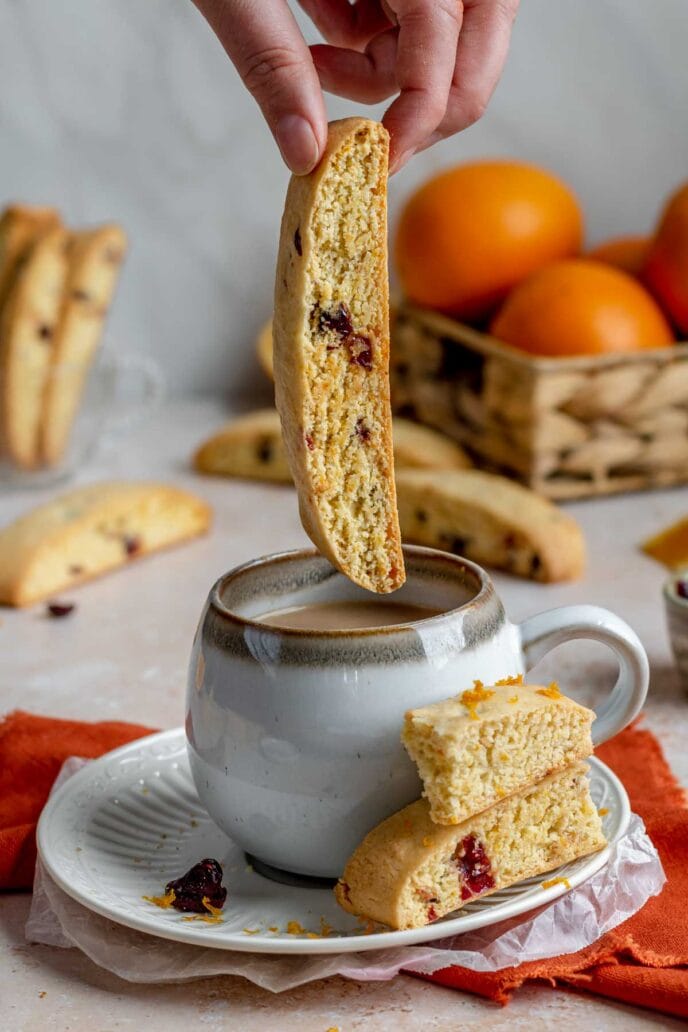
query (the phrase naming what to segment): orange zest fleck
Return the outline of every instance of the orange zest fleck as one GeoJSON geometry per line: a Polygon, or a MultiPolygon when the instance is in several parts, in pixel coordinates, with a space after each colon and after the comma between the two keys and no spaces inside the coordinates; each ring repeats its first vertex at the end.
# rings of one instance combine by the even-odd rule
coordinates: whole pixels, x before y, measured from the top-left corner
{"type": "Polygon", "coordinates": [[[513,704],[517,703],[519,699],[519,695],[514,695],[510,697],[507,699],[508,703],[513,704]]]}
{"type": "Polygon", "coordinates": [[[209,913],[214,917],[218,917],[222,916],[222,908],[217,908],[211,904],[208,897],[204,896],[202,899],[202,904],[209,913]]]}
{"type": "Polygon", "coordinates": [[[571,889],[570,883],[568,879],[564,877],[556,877],[545,881],[540,885],[544,889],[548,889],[559,884],[564,885],[566,889],[571,889]]]}
{"type": "Polygon", "coordinates": [[[201,921],[207,924],[215,925],[216,924],[223,923],[224,918],[220,915],[214,916],[207,914],[194,914],[183,918],[183,920],[188,922],[195,921],[201,921]]]}
{"type": "Polygon", "coordinates": [[[500,679],[495,682],[495,686],[515,686],[524,684],[524,675],[522,674],[510,676],[500,679]]]}
{"type": "Polygon", "coordinates": [[[279,927],[277,926],[268,926],[268,931],[275,933],[279,932],[279,927]]]}
{"type": "Polygon", "coordinates": [[[377,929],[375,923],[371,920],[367,920],[362,930],[364,935],[368,935],[375,934],[377,929]]]}
{"type": "Polygon", "coordinates": [[[141,897],[146,901],[162,909],[169,909],[173,904],[176,898],[176,895],[174,889],[172,889],[164,895],[159,897],[153,896],[145,896],[141,897]]]}
{"type": "Polygon", "coordinates": [[[261,929],[257,928],[253,929],[244,927],[242,930],[245,935],[254,935],[259,933],[261,929]]]}
{"type": "Polygon", "coordinates": [[[486,689],[480,680],[474,680],[474,685],[473,689],[468,689],[463,692],[460,697],[461,703],[468,709],[471,719],[478,720],[479,718],[476,708],[479,703],[488,700],[495,694],[493,690],[486,689]]]}
{"type": "Polygon", "coordinates": [[[598,811],[598,815],[600,816],[604,816],[608,814],[610,810],[606,807],[601,807],[598,811]]]}
{"type": "Polygon", "coordinates": [[[552,681],[546,688],[537,689],[536,693],[555,700],[561,699],[563,696],[556,681],[552,681]]]}
{"type": "Polygon", "coordinates": [[[326,937],[332,934],[333,928],[325,920],[323,916],[321,916],[320,921],[320,934],[322,937],[326,937]]]}
{"type": "Polygon", "coordinates": [[[306,931],[303,927],[298,921],[293,920],[288,922],[286,930],[288,934],[293,935],[301,935],[306,933],[306,931]]]}

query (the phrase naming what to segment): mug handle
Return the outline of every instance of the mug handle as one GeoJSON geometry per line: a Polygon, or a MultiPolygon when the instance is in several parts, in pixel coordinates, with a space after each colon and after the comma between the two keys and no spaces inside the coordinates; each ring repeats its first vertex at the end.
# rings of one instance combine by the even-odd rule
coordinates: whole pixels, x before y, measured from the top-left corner
{"type": "Polygon", "coordinates": [[[598,745],[615,735],[636,717],[643,705],[647,694],[649,681],[649,665],[645,650],[637,635],[622,619],[610,611],[593,605],[573,605],[554,609],[535,615],[518,625],[526,668],[531,668],[548,652],[560,644],[580,638],[598,641],[606,645],[615,653],[619,666],[619,674],[614,688],[596,713],[592,728],[593,745],[598,745]]]}
{"type": "Polygon", "coordinates": [[[137,382],[138,394],[136,400],[125,403],[116,415],[110,415],[105,424],[105,444],[110,444],[122,434],[135,426],[164,400],[166,387],[164,374],[157,362],[147,356],[123,354],[116,357],[112,363],[117,377],[117,390],[121,390],[122,381],[135,377],[137,382]]]}

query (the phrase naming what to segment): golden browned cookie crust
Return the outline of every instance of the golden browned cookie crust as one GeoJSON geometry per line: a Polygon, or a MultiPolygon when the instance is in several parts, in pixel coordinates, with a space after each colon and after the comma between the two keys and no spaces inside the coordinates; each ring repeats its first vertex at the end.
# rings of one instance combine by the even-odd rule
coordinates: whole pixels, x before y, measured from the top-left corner
{"type": "Polygon", "coordinates": [[[282,222],[275,289],[274,356],[276,399],[282,422],[288,458],[296,486],[304,529],[324,555],[353,581],[375,592],[390,592],[405,581],[395,495],[389,391],[389,353],[386,201],[389,140],[386,130],[377,123],[355,117],[332,123],[325,155],[311,175],[291,178],[282,222]]]}

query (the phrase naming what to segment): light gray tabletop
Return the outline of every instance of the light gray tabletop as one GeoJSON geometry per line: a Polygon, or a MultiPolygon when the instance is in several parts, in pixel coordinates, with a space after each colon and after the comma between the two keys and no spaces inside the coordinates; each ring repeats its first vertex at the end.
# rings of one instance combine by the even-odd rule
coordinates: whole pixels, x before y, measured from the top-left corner
{"type": "MultiPolygon", "coordinates": [[[[168,404],[154,419],[93,460],[78,481],[131,477],[171,480],[197,490],[215,506],[215,525],[211,536],[162,556],[153,557],[68,595],[78,606],[70,619],[50,621],[38,609],[0,614],[0,711],[18,708],[67,718],[129,720],[157,727],[173,727],[182,723],[187,657],[200,610],[211,583],[224,571],[254,556],[305,544],[292,489],[198,477],[189,471],[188,458],[194,446],[227,416],[216,402],[196,400],[168,404]]],[[[26,945],[23,933],[29,895],[0,895],[0,984],[4,1027],[22,1032],[44,1029],[101,1032],[123,1028],[184,1032],[190,1027],[268,1032],[314,1032],[366,1030],[445,1032],[469,1029],[537,1032],[557,1027],[631,1032],[636,1029],[684,1027],[682,1022],[588,996],[537,986],[520,991],[506,1010],[486,1001],[402,975],[392,982],[359,984],[334,978],[276,996],[238,979],[223,978],[175,986],[132,985],[102,971],[77,951],[26,945]]],[[[568,507],[584,527],[589,549],[587,577],[575,585],[541,586],[498,575],[495,579],[512,620],[558,605],[587,601],[613,609],[633,626],[649,651],[652,674],[646,721],[659,737],[678,779],[688,786],[688,699],[682,695],[670,656],[661,603],[662,569],[638,551],[638,541],[688,511],[688,489],[583,502],[568,507]]],[[[560,648],[542,666],[542,677],[554,677],[582,702],[595,703],[614,680],[613,662],[601,646],[578,643],[560,648]]],[[[0,523],[48,496],[48,491],[20,491],[0,498],[0,523]]]]}

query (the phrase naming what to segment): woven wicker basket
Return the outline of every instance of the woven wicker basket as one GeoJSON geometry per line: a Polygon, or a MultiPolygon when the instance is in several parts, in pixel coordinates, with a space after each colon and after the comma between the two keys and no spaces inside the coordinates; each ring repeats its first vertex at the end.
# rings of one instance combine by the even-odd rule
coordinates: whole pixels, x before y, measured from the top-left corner
{"type": "Polygon", "coordinates": [[[688,482],[688,343],[626,356],[579,357],[566,359],[533,358],[471,328],[437,314],[402,304],[397,310],[393,326],[391,371],[393,408],[446,433],[464,445],[479,466],[502,472],[555,499],[580,498],[688,482]]]}

